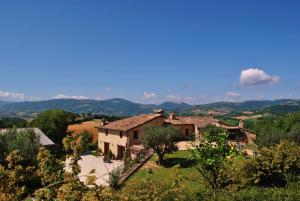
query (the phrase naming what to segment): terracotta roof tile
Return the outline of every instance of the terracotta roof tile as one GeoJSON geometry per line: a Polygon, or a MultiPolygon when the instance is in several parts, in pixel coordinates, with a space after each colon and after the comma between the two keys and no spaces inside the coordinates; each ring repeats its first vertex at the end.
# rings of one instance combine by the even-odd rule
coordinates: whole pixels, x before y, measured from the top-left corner
{"type": "Polygon", "coordinates": [[[218,120],[215,119],[211,117],[192,116],[191,116],[176,116],[175,119],[165,119],[166,124],[167,123],[170,123],[176,125],[189,124],[193,124],[199,128],[202,128],[208,125],[218,125],[218,120]]]}
{"type": "Polygon", "coordinates": [[[104,126],[99,126],[99,128],[116,130],[125,131],[127,131],[143,124],[154,119],[164,116],[161,114],[143,114],[141,115],[135,116],[120,120],[112,122],[104,126]]]}

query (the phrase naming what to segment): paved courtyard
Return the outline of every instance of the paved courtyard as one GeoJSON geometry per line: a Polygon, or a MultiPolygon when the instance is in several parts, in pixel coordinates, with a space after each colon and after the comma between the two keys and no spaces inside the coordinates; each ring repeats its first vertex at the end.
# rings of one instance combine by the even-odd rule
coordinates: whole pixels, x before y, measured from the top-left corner
{"type": "MultiPolygon", "coordinates": [[[[114,160],[113,159],[111,163],[104,163],[103,160],[103,156],[100,156],[96,157],[92,155],[82,155],[81,157],[82,159],[77,163],[79,164],[81,168],[81,173],[77,176],[79,176],[80,181],[85,182],[86,178],[89,174],[91,170],[95,169],[95,174],[94,174],[97,178],[96,183],[97,185],[101,185],[108,186],[109,173],[116,169],[117,168],[121,168],[123,164],[123,162],[119,160],[114,160]]],[[[70,166],[68,165],[71,162],[68,158],[66,161],[66,171],[70,172],[71,170],[70,166]]]]}
{"type": "Polygon", "coordinates": [[[176,144],[178,148],[178,150],[182,151],[180,150],[186,150],[193,149],[192,145],[192,141],[181,141],[177,143],[176,144]]]}

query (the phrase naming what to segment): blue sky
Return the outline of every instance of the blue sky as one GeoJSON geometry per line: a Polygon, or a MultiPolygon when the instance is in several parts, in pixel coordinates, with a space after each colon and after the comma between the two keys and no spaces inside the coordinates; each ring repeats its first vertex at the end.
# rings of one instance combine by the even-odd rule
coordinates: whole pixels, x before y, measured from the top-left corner
{"type": "Polygon", "coordinates": [[[173,0],[129,1],[75,1],[31,1],[0,1],[0,100],[35,100],[57,98],[81,98],[104,99],[118,97],[145,103],[159,103],[167,100],[174,101],[182,101],[197,104],[223,100],[240,101],[250,99],[300,98],[300,5],[299,1],[180,1],[173,0]]]}

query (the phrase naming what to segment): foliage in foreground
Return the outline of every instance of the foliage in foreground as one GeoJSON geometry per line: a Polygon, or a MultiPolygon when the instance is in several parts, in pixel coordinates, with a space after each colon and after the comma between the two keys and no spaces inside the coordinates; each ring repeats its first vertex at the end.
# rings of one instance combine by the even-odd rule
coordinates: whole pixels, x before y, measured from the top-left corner
{"type": "Polygon", "coordinates": [[[225,130],[214,126],[207,126],[204,131],[204,135],[203,139],[198,142],[194,143],[194,149],[191,150],[194,159],[196,159],[198,164],[197,168],[206,182],[207,182],[213,191],[214,199],[216,196],[216,191],[222,187],[222,182],[219,178],[220,176],[220,172],[227,158],[231,154],[231,150],[227,143],[228,134],[225,130]]]}
{"type": "Polygon", "coordinates": [[[13,151],[18,149],[23,158],[29,162],[33,163],[35,161],[39,146],[39,140],[38,138],[32,129],[28,129],[20,131],[17,132],[16,128],[12,128],[14,129],[10,129],[6,132],[0,134],[0,163],[2,163],[9,154],[13,151]]]}
{"type": "Polygon", "coordinates": [[[297,177],[300,173],[300,146],[299,146],[292,142],[286,141],[281,141],[281,143],[268,148],[261,148],[259,157],[254,158],[246,162],[243,169],[247,179],[248,184],[266,187],[271,186],[285,186],[291,182],[296,182],[297,177]]]}

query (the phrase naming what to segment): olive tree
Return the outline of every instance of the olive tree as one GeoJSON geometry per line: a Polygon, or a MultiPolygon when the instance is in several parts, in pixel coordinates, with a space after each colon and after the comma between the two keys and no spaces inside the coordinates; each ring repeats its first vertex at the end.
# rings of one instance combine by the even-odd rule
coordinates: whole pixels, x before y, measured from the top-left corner
{"type": "Polygon", "coordinates": [[[163,159],[165,154],[167,153],[171,153],[177,150],[176,142],[181,138],[180,131],[177,129],[171,126],[166,127],[158,126],[150,126],[144,128],[142,138],[142,144],[147,148],[151,148],[155,151],[158,156],[160,166],[162,164],[163,164],[164,159],[163,159]]]}

